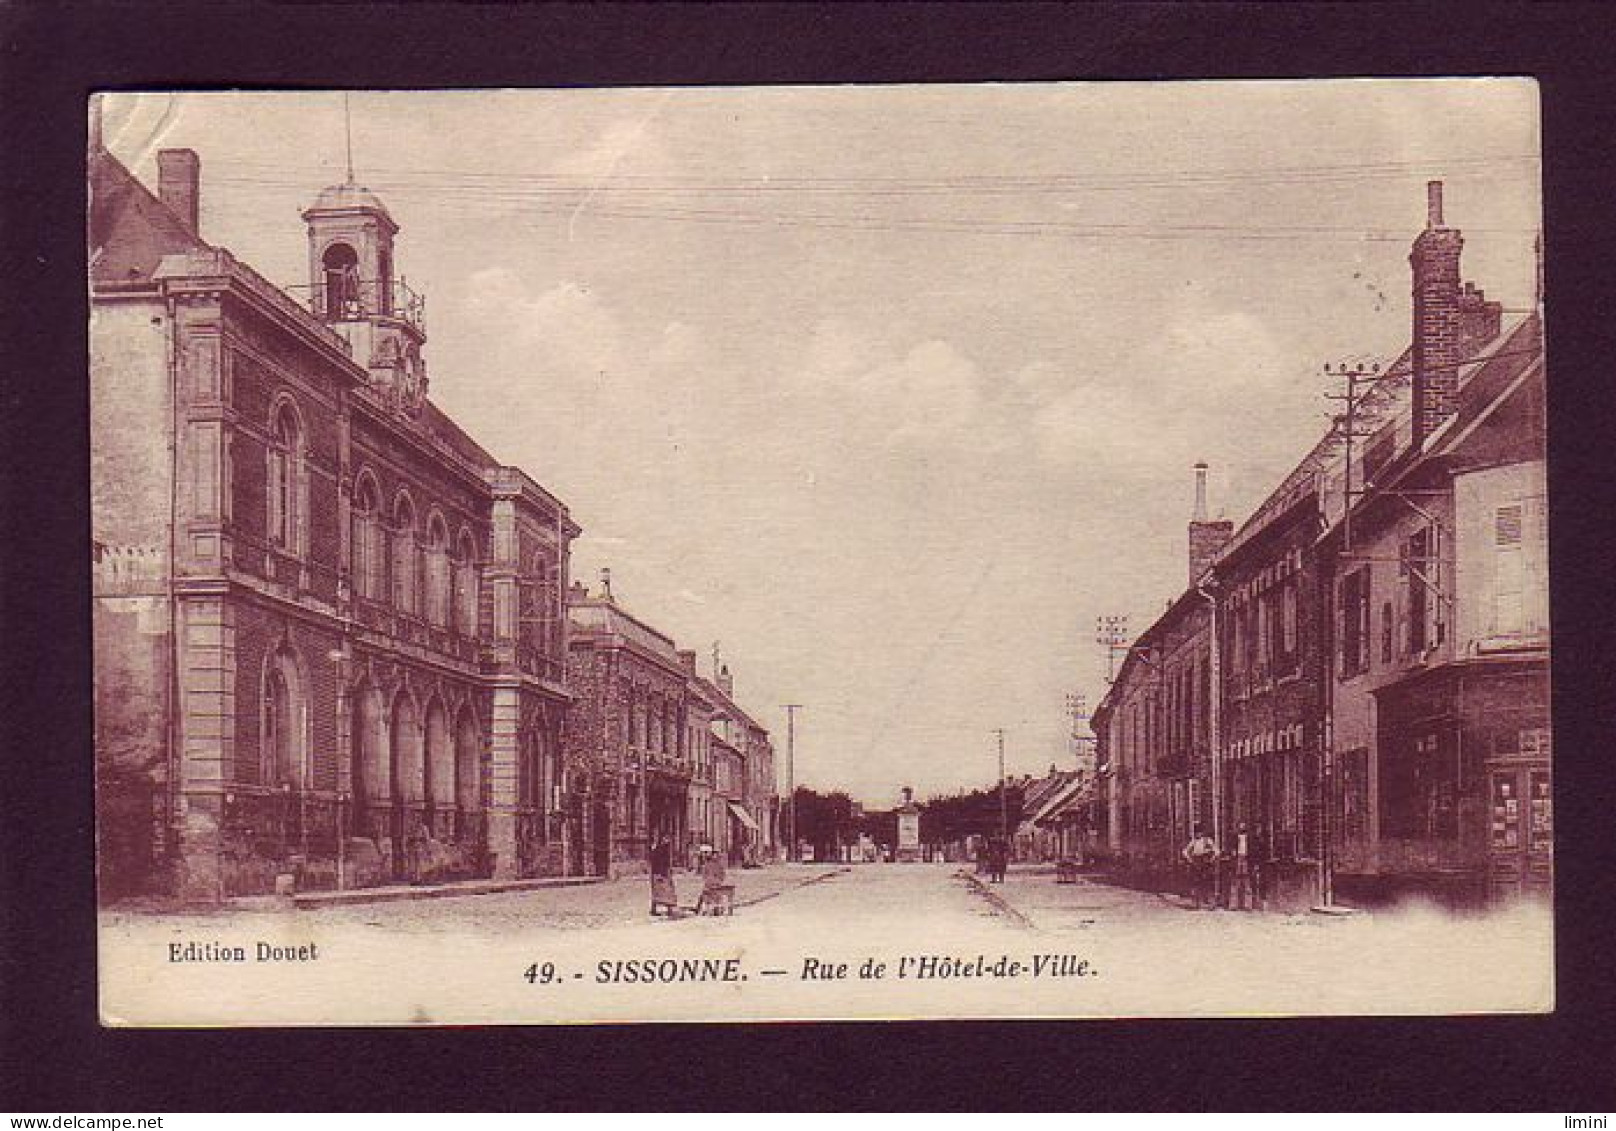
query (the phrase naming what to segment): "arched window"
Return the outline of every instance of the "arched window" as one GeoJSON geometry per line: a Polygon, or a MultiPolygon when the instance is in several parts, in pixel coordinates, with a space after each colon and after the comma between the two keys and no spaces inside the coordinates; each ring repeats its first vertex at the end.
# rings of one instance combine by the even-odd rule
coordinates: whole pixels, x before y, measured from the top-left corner
{"type": "Polygon", "coordinates": [[[407,496],[401,495],[396,503],[393,540],[392,573],[395,606],[399,611],[413,615],[418,612],[418,548],[415,529],[415,511],[407,496]]]}
{"type": "Polygon", "coordinates": [[[339,242],[329,245],[322,257],[323,289],[324,293],[323,312],[326,317],[338,319],[357,317],[362,313],[361,289],[357,265],[357,255],[351,246],[339,242]]]}
{"type": "Polygon", "coordinates": [[[478,620],[478,568],[475,544],[469,531],[463,529],[458,538],[453,562],[454,596],[454,627],[462,636],[471,637],[476,635],[478,620]]]}
{"type": "Polygon", "coordinates": [[[377,823],[377,814],[385,814],[393,803],[393,759],[390,755],[381,694],[373,684],[366,682],[354,693],[354,805],[359,816],[355,827],[360,837],[384,837],[387,826],[377,823]]]}
{"type": "Polygon", "coordinates": [[[306,783],[305,710],[302,683],[295,660],[285,648],[279,648],[267,658],[263,684],[263,720],[260,751],[262,784],[302,790],[306,783]]]}
{"type": "Polygon", "coordinates": [[[481,740],[475,717],[470,707],[462,707],[458,717],[455,734],[455,805],[463,816],[477,812],[481,806],[481,740]]]}
{"type": "Polygon", "coordinates": [[[358,595],[369,600],[380,600],[383,596],[383,579],[385,575],[383,538],[384,538],[376,485],[367,473],[358,479],[351,514],[351,545],[353,581],[358,595]]]}
{"type": "Polygon", "coordinates": [[[303,553],[306,507],[306,474],[304,464],[302,430],[291,404],[283,401],[274,412],[267,454],[267,510],[269,539],[275,548],[285,553],[299,556],[303,553]]]}
{"type": "MultiPolygon", "coordinates": [[[[455,801],[455,764],[448,717],[440,699],[435,697],[427,709],[425,728],[425,778],[426,800],[429,810],[435,814],[453,809],[455,801]]],[[[434,819],[434,826],[441,832],[446,832],[446,822],[434,819]]]]}
{"type": "Polygon", "coordinates": [[[406,804],[419,803],[424,799],[425,778],[424,773],[423,729],[414,701],[407,692],[401,691],[396,698],[393,710],[391,731],[395,797],[406,804]]]}
{"type": "Polygon", "coordinates": [[[442,628],[449,626],[452,588],[447,530],[441,515],[434,513],[428,523],[425,557],[426,563],[425,613],[428,621],[434,626],[442,628]]]}

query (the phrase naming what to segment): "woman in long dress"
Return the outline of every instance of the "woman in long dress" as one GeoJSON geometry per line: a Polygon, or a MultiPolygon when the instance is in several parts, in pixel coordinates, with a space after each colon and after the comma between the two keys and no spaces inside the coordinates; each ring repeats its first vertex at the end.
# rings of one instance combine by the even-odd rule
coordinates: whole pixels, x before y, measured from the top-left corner
{"type": "Polygon", "coordinates": [[[654,917],[659,914],[659,908],[671,915],[678,905],[672,870],[672,850],[666,836],[659,836],[654,843],[650,853],[651,913],[654,917]]]}

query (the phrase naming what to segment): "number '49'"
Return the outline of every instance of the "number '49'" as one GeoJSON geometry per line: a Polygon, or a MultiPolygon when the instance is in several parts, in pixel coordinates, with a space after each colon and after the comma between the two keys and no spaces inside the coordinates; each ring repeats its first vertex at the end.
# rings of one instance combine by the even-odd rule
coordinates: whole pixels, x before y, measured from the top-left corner
{"type": "Polygon", "coordinates": [[[529,966],[524,973],[523,977],[531,984],[549,984],[557,980],[554,963],[550,962],[540,964],[536,963],[529,966]]]}

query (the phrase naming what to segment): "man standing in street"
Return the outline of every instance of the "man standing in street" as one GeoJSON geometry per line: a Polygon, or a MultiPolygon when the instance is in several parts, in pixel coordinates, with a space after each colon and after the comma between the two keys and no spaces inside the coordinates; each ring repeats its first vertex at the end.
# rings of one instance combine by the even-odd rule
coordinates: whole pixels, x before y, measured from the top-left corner
{"type": "Polygon", "coordinates": [[[1229,902],[1230,908],[1236,910],[1256,910],[1252,870],[1251,838],[1246,824],[1242,822],[1238,826],[1233,855],[1233,871],[1229,902]]]}
{"type": "Polygon", "coordinates": [[[1217,847],[1211,838],[1206,835],[1202,826],[1196,825],[1193,837],[1182,850],[1182,857],[1191,868],[1191,886],[1196,908],[1212,907],[1215,899],[1214,882],[1214,871],[1217,854],[1217,847]]]}

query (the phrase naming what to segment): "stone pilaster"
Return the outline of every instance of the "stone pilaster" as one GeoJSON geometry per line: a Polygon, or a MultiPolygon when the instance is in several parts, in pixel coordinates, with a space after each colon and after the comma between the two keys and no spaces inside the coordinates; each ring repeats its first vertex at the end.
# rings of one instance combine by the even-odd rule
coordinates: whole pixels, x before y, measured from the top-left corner
{"type": "Polygon", "coordinates": [[[490,851],[493,855],[494,878],[512,878],[520,873],[517,832],[520,797],[520,695],[518,683],[512,680],[496,684],[493,689],[490,733],[488,834],[490,851]]]}
{"type": "Polygon", "coordinates": [[[186,595],[179,602],[180,656],[177,707],[180,750],[180,780],[177,894],[186,900],[217,901],[225,896],[221,856],[221,840],[227,784],[234,776],[236,716],[236,670],[234,608],[220,595],[186,595]]]}

